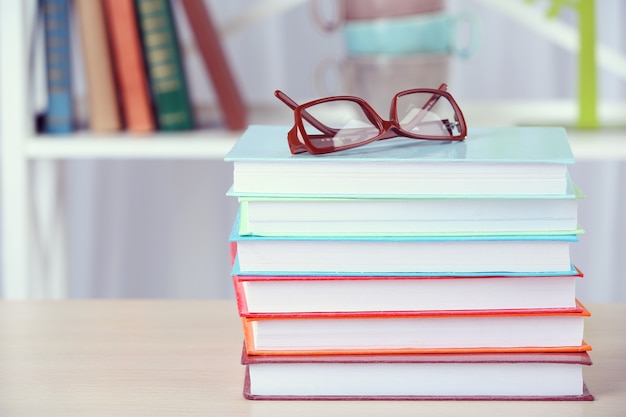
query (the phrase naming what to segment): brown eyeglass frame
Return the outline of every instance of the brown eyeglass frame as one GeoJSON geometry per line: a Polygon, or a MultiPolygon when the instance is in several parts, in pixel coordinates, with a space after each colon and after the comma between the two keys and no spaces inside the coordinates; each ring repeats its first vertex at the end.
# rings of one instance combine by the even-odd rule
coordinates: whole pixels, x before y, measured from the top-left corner
{"type": "MultiPolygon", "coordinates": [[[[335,96],[318,99],[298,105],[295,101],[279,90],[275,90],[275,96],[294,111],[294,125],[288,133],[287,137],[290,150],[292,154],[307,152],[314,155],[334,152],[362,146],[375,141],[401,136],[416,139],[447,141],[463,141],[467,135],[467,126],[462,111],[450,93],[447,92],[447,84],[443,83],[438,89],[421,88],[402,91],[396,94],[391,101],[390,114],[390,120],[384,120],[378,114],[364,99],[354,96],[335,96]],[[358,143],[338,146],[320,148],[315,146],[311,139],[334,137],[338,130],[325,125],[305,110],[310,106],[332,101],[350,101],[359,105],[370,122],[379,129],[379,134],[374,137],[358,143]],[[456,119],[453,123],[459,125],[460,134],[446,137],[416,134],[402,129],[397,118],[397,99],[402,96],[417,93],[429,93],[433,96],[427,101],[418,115],[415,122],[419,123],[429,110],[433,108],[441,97],[445,97],[450,103],[455,111],[456,119]],[[313,135],[306,132],[303,120],[305,120],[322,133],[313,135]]],[[[446,122],[442,120],[433,123],[446,122]]],[[[447,127],[450,132],[450,126],[447,127]]]]}

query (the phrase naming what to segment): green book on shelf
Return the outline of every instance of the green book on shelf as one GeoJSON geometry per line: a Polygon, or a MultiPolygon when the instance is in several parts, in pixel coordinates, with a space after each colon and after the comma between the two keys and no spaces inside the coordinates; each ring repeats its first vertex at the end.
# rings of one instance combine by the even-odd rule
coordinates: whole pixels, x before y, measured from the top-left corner
{"type": "Polygon", "coordinates": [[[149,82],[153,98],[159,129],[167,131],[193,129],[193,118],[189,95],[185,80],[181,54],[179,49],[173,13],[168,0],[136,0],[139,23],[149,82]]]}

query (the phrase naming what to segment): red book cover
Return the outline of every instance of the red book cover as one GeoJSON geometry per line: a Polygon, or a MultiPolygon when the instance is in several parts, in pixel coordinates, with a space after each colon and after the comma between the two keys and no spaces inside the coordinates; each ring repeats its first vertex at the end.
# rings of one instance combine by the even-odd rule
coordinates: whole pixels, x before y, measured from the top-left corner
{"type": "MultiPolygon", "coordinates": [[[[576,273],[568,275],[502,276],[369,276],[317,275],[295,276],[238,274],[236,265],[232,277],[240,316],[246,317],[292,317],[295,309],[302,314],[323,315],[352,315],[358,305],[364,311],[381,310],[383,305],[393,306],[385,311],[448,310],[452,311],[485,310],[501,310],[506,307],[522,305],[518,308],[549,309],[556,311],[582,311],[575,301],[575,278],[583,278],[583,273],[575,267],[576,273]],[[264,300],[261,309],[249,308],[248,292],[264,284],[270,289],[263,290],[261,297],[268,294],[276,305],[264,300]],[[326,294],[323,298],[333,298],[332,312],[321,313],[321,308],[330,309],[320,298],[320,294],[326,294]],[[436,305],[436,308],[423,308],[418,300],[428,298],[429,305],[436,305]],[[338,288],[333,284],[339,284],[339,289],[344,296],[340,297],[332,290],[338,288]],[[413,294],[409,300],[400,299],[405,292],[413,294]],[[523,295],[530,293],[538,299],[531,300],[523,295]],[[548,288],[554,292],[555,287],[559,292],[549,297],[548,288]],[[454,298],[453,294],[464,294],[459,301],[454,298]],[[360,300],[358,304],[353,302],[352,294],[360,300]],[[369,304],[364,302],[366,294],[370,295],[369,304]],[[317,310],[306,310],[308,306],[316,306],[317,310]],[[434,297],[446,300],[440,303],[434,297]],[[472,299],[469,294],[477,295],[472,299]],[[572,297],[566,299],[567,293],[572,297]],[[428,292],[429,296],[421,295],[428,292]],[[299,282],[301,287],[295,287],[299,282]],[[485,301],[490,307],[485,307],[485,301]],[[518,289],[517,284],[522,284],[518,289]]],[[[231,241],[231,264],[234,255],[231,241]]]]}
{"type": "Polygon", "coordinates": [[[156,129],[149,95],[145,64],[139,34],[134,0],[104,0],[106,19],[112,48],[114,68],[125,127],[130,131],[139,132],[152,131],[156,129]]]}

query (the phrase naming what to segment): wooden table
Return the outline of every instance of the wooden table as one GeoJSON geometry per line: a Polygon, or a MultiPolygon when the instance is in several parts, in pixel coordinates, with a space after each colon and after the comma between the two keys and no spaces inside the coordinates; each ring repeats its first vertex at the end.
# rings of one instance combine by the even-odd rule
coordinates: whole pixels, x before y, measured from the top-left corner
{"type": "Polygon", "coordinates": [[[597,401],[591,402],[394,402],[383,401],[365,402],[248,401],[242,398],[243,368],[239,363],[242,336],[235,303],[231,301],[79,300],[73,301],[0,301],[0,415],[13,417],[40,416],[134,416],[218,417],[241,416],[271,417],[340,416],[481,416],[626,416],[626,304],[588,306],[592,313],[586,324],[585,338],[594,348],[591,354],[594,364],[585,371],[585,379],[597,401]]]}

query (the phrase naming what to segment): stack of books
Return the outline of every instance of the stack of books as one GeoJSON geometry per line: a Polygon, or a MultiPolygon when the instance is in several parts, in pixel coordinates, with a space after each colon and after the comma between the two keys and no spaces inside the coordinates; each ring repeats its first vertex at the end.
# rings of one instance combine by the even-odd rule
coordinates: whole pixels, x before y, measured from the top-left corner
{"type": "Polygon", "coordinates": [[[591,363],[583,337],[584,319],[590,314],[576,298],[576,282],[583,277],[570,258],[570,245],[578,240],[577,204],[583,197],[568,176],[568,166],[574,162],[565,129],[553,127],[473,128],[465,141],[456,143],[396,138],[345,151],[320,156],[289,154],[284,126],[250,126],[224,159],[234,164],[233,185],[229,194],[238,198],[240,207],[231,235],[232,274],[244,336],[242,362],[246,368],[244,396],[250,399],[454,399],[593,400],[583,381],[583,368],[591,363]]]}

